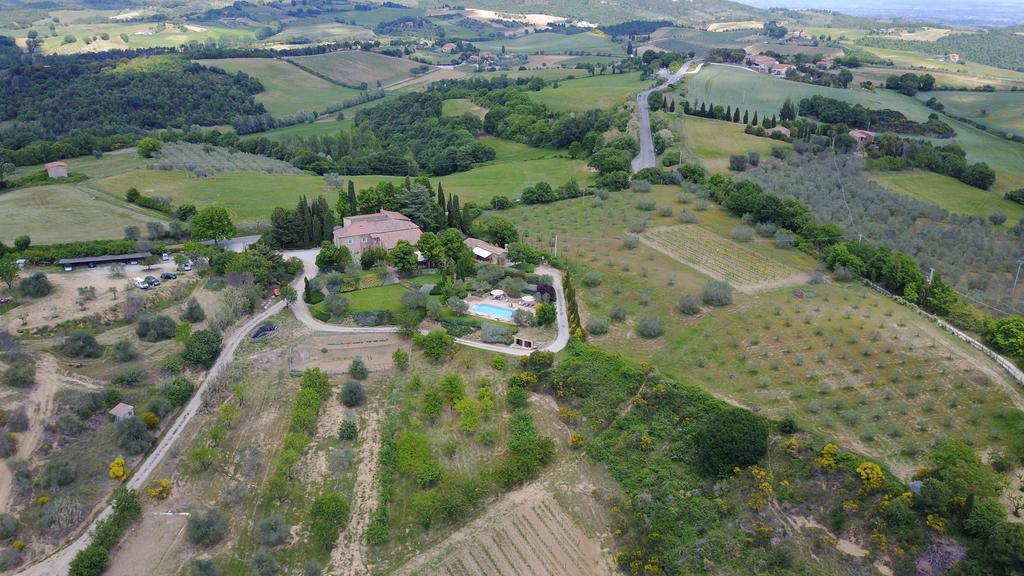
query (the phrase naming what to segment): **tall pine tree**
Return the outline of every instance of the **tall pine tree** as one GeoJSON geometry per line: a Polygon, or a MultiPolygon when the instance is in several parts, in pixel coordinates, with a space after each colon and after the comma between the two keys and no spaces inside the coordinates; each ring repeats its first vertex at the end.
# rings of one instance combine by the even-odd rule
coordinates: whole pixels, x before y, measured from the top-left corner
{"type": "Polygon", "coordinates": [[[462,220],[459,198],[456,194],[452,199],[452,202],[450,206],[450,212],[453,222],[451,226],[465,232],[465,229],[462,220]]]}
{"type": "Polygon", "coordinates": [[[348,185],[348,205],[349,211],[347,215],[356,215],[358,211],[356,196],[355,185],[353,180],[349,180],[348,185]]]}
{"type": "Polygon", "coordinates": [[[749,124],[749,112],[748,110],[744,110],[742,121],[745,124],[749,124]]]}
{"type": "Polygon", "coordinates": [[[444,217],[447,218],[447,207],[444,193],[442,185],[439,180],[437,188],[437,203],[444,217]]]}

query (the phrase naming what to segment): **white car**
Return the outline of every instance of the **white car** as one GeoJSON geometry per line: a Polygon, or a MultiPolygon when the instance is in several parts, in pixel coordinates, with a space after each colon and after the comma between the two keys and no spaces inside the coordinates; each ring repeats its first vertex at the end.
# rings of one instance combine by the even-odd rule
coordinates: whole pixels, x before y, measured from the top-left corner
{"type": "Polygon", "coordinates": [[[146,279],[139,277],[135,277],[133,280],[133,284],[138,288],[144,290],[148,289],[150,286],[146,279]]]}
{"type": "Polygon", "coordinates": [[[161,260],[165,262],[171,260],[171,258],[170,254],[165,252],[166,253],[162,253],[161,258],[161,260]]]}
{"type": "Polygon", "coordinates": [[[185,271],[191,271],[193,266],[193,264],[191,260],[187,261],[183,264],[182,269],[185,271]]]}

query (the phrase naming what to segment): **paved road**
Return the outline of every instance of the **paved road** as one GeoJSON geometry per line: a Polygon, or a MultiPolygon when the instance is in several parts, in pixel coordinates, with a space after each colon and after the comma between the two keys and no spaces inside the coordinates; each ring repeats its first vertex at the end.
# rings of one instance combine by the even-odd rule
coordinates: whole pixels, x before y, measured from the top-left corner
{"type": "MultiPolygon", "coordinates": [[[[666,80],[661,84],[653,88],[640,92],[637,96],[639,115],[640,152],[631,162],[632,171],[636,172],[642,169],[654,167],[656,156],[650,124],[648,98],[651,93],[665,88],[679,81],[685,75],[698,73],[704,64],[700,62],[693,71],[689,71],[691,61],[685,61],[676,72],[666,76],[666,80]]],[[[665,70],[659,71],[668,74],[665,70]]]]}
{"type": "MultiPolygon", "coordinates": [[[[142,491],[151,476],[199,410],[203,401],[204,392],[232,361],[239,345],[256,327],[282,310],[286,304],[280,300],[263,312],[252,318],[228,336],[218,360],[210,370],[182,413],[139,467],[135,469],[126,484],[128,488],[142,491]]],[[[88,546],[91,541],[90,533],[98,522],[110,515],[112,509],[108,506],[102,510],[89,526],[88,530],[48,557],[17,572],[18,576],[62,576],[68,573],[71,561],[78,552],[88,546]]],[[[322,322],[314,318],[305,302],[300,297],[290,309],[298,320],[311,329],[322,332],[339,333],[396,333],[400,330],[395,326],[372,327],[358,327],[340,326],[322,322]]],[[[557,313],[558,337],[542,350],[556,352],[562,350],[570,339],[566,304],[560,296],[557,300],[557,313]]],[[[314,278],[318,272],[315,259],[319,249],[283,252],[285,258],[298,257],[304,263],[304,274],[296,278],[294,285],[298,294],[302,293],[303,278],[314,278]]],[[[457,342],[466,346],[514,356],[526,356],[531,350],[506,346],[489,344],[458,338],[457,342]]],[[[546,266],[536,268],[538,274],[551,274],[557,294],[562,295],[562,275],[559,270],[546,266]]]]}

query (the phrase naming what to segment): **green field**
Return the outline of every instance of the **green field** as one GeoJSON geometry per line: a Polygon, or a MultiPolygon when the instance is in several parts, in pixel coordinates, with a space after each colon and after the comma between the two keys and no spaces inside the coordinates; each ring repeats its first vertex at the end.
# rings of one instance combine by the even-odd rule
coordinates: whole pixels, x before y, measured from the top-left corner
{"type": "Polygon", "coordinates": [[[752,115],[755,110],[762,115],[778,114],[784,100],[788,97],[795,103],[803,98],[818,95],[839,99],[874,109],[887,108],[900,111],[912,119],[920,121],[925,121],[931,111],[920,103],[893,91],[881,90],[874,92],[861,89],[844,89],[824,87],[776,78],[732,66],[706,65],[700,73],[686,77],[687,97],[691,103],[703,102],[726,106],[740,107],[749,110],[752,115]]]}
{"type": "MultiPolygon", "coordinates": [[[[699,74],[687,77],[687,97],[694,103],[704,102],[756,111],[762,114],[777,114],[787,96],[796,103],[802,98],[818,94],[875,109],[887,108],[899,111],[914,120],[923,121],[933,112],[919,100],[890,90],[879,89],[873,92],[861,89],[842,89],[817,86],[770,77],[739,68],[713,65],[704,67],[699,74]]],[[[957,131],[957,138],[934,141],[939,144],[954,142],[962,146],[971,162],[987,162],[997,173],[997,181],[993,189],[1002,192],[1024,186],[1024,147],[992,135],[947,117],[943,119],[957,131]]]]}
{"type": "Polygon", "coordinates": [[[393,94],[386,94],[384,98],[361,104],[348,108],[314,123],[304,123],[276,129],[254,135],[256,137],[265,137],[271,140],[278,141],[293,137],[306,137],[332,133],[338,130],[351,127],[355,116],[359,110],[377,105],[387,99],[396,96],[393,94]],[[344,116],[340,120],[336,119],[339,115],[344,116]]]}
{"type": "MultiPolygon", "coordinates": [[[[936,86],[943,88],[963,88],[972,89],[987,85],[1000,89],[1010,89],[1014,87],[1024,87],[1024,80],[1020,79],[1016,80],[1001,77],[979,76],[963,73],[931,70],[927,72],[936,79],[936,86]]],[[[863,66],[852,70],[854,77],[853,85],[858,85],[864,81],[869,81],[877,85],[883,85],[889,76],[920,72],[918,70],[883,66],[863,66]]]]}
{"type": "Polygon", "coordinates": [[[487,111],[487,109],[473,103],[470,99],[462,98],[452,99],[444,100],[442,104],[442,113],[446,116],[461,116],[468,113],[483,119],[487,111]]]}
{"type": "MultiPolygon", "coordinates": [[[[16,237],[24,234],[30,236],[34,244],[41,244],[99,239],[121,239],[125,226],[136,225],[145,231],[145,223],[166,220],[162,215],[135,207],[92,188],[89,181],[75,184],[58,184],[18,189],[0,194],[0,213],[5,214],[5,224],[0,229],[0,241],[10,244],[16,237]]],[[[118,195],[123,197],[123,189],[118,195]]]]}
{"type": "Polygon", "coordinates": [[[317,41],[339,41],[365,39],[372,37],[374,33],[366,28],[333,22],[309,22],[300,20],[297,24],[290,23],[279,33],[266,39],[265,42],[272,43],[286,43],[295,38],[305,38],[317,41]]]}
{"type": "Polygon", "coordinates": [[[746,154],[750,152],[758,152],[763,159],[769,156],[773,147],[791,148],[790,144],[777,140],[745,134],[743,125],[734,123],[691,116],[686,116],[682,122],[683,144],[687,152],[697,158],[707,169],[720,172],[728,170],[730,156],[736,154],[746,154]]]}
{"type": "MultiPolygon", "coordinates": [[[[152,22],[137,22],[67,23],[63,20],[56,27],[56,36],[44,38],[43,49],[46,53],[66,54],[70,53],[158,47],[176,47],[193,41],[204,42],[208,41],[249,42],[254,40],[253,30],[245,27],[228,27],[218,24],[169,22],[162,28],[152,22]],[[74,42],[65,44],[64,39],[68,35],[76,37],[74,42]],[[121,37],[123,33],[129,38],[126,43],[121,37]],[[101,34],[107,34],[109,38],[104,40],[101,34]],[[92,42],[85,44],[87,38],[92,42]]],[[[42,36],[48,32],[47,21],[36,22],[33,28],[42,36]]],[[[10,34],[18,38],[24,38],[28,30],[0,31],[0,34],[10,34]]]]}
{"type": "Polygon", "coordinates": [[[412,61],[359,50],[341,51],[317,55],[296,57],[291,60],[347,86],[357,86],[364,82],[371,88],[378,86],[386,86],[403,80],[412,76],[410,69],[420,65],[412,61]]]}
{"type": "Polygon", "coordinates": [[[1024,92],[977,92],[939,91],[918,94],[918,99],[936,98],[944,105],[947,112],[972,119],[991,127],[1018,134],[1024,135],[1024,92]]]}
{"type": "Polygon", "coordinates": [[[206,60],[197,61],[203,65],[216,67],[232,72],[244,72],[260,80],[266,90],[256,96],[256,100],[264,104],[270,114],[274,116],[281,116],[301,111],[319,112],[324,110],[329,106],[356,98],[361,94],[359,90],[338,86],[311,74],[285,61],[266,58],[232,58],[230,59],[206,60]]]}
{"type": "MultiPolygon", "coordinates": [[[[266,221],[276,206],[292,207],[301,196],[326,195],[332,204],[337,193],[328,189],[322,177],[311,175],[294,175],[224,172],[200,179],[187,172],[129,169],[97,180],[93,183],[99,189],[121,198],[128,188],[134,187],[144,194],[169,196],[176,204],[192,203],[200,208],[213,205],[224,206],[237,224],[248,229],[266,221]]],[[[574,177],[584,186],[594,177],[583,161],[557,157],[555,151],[532,148],[524,145],[492,138],[485,138],[499,153],[497,159],[468,171],[431,179],[442,182],[446,192],[459,195],[462,202],[474,202],[486,205],[494,195],[504,195],[514,199],[526,187],[543,180],[556,187],[574,177]]],[[[401,183],[405,177],[367,175],[351,177],[359,190],[384,180],[401,183]]]]}
{"type": "Polygon", "coordinates": [[[985,76],[997,78],[1005,78],[1018,81],[1024,80],[1024,73],[973,62],[966,62],[954,63],[916,52],[872,47],[868,46],[858,46],[860,48],[892,62],[896,67],[903,67],[923,69],[927,71],[936,70],[979,76],[985,76]]]}
{"type": "Polygon", "coordinates": [[[1008,216],[1007,225],[1013,225],[1024,216],[1024,206],[1005,199],[1001,193],[983,190],[970,186],[950,177],[930,172],[912,171],[908,172],[875,172],[869,173],[870,178],[889,189],[903,195],[934,204],[952,212],[987,217],[996,212],[1002,212],[1008,216]]]}
{"type": "Polygon", "coordinates": [[[579,111],[591,109],[605,109],[619,106],[631,98],[638,92],[650,86],[650,82],[640,80],[640,73],[628,73],[624,74],[610,74],[581,77],[573,80],[561,81],[558,88],[549,86],[537,92],[528,92],[531,99],[544,104],[556,111],[579,111]]]}
{"type": "Polygon", "coordinates": [[[546,53],[550,54],[563,53],[570,51],[578,52],[607,53],[617,55],[624,55],[624,45],[615,43],[609,37],[588,32],[574,35],[569,35],[547,32],[531,34],[512,39],[504,39],[473,43],[482,50],[498,53],[504,48],[508,53],[546,53]]]}

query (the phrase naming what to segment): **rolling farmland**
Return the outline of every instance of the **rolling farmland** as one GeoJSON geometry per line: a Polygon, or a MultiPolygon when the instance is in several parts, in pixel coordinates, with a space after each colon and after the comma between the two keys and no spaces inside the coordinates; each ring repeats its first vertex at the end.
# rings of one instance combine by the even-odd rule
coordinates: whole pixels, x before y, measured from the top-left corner
{"type": "Polygon", "coordinates": [[[640,237],[650,246],[707,275],[728,282],[739,290],[748,293],[790,282],[799,283],[804,279],[797,271],[781,263],[713,233],[699,226],[681,225],[651,229],[640,237]]]}
{"type": "Polygon", "coordinates": [[[608,53],[618,55],[625,55],[624,46],[614,42],[608,37],[589,32],[580,34],[570,35],[546,32],[517,37],[513,39],[504,39],[475,43],[482,50],[500,52],[503,46],[508,53],[562,53],[570,51],[579,52],[608,53]]]}
{"type": "Polygon", "coordinates": [[[285,61],[267,58],[231,58],[212,60],[198,60],[200,64],[223,69],[230,72],[243,72],[260,80],[266,90],[256,95],[256,100],[264,105],[272,116],[282,116],[301,111],[320,112],[331,106],[358,97],[361,92],[355,89],[338,86],[305,71],[285,61]]]}
{"type": "Polygon", "coordinates": [[[402,81],[413,76],[411,69],[421,65],[412,61],[364,51],[339,51],[325,54],[297,57],[289,60],[346,86],[358,87],[362,83],[366,83],[368,87],[385,86],[402,81]]]}

